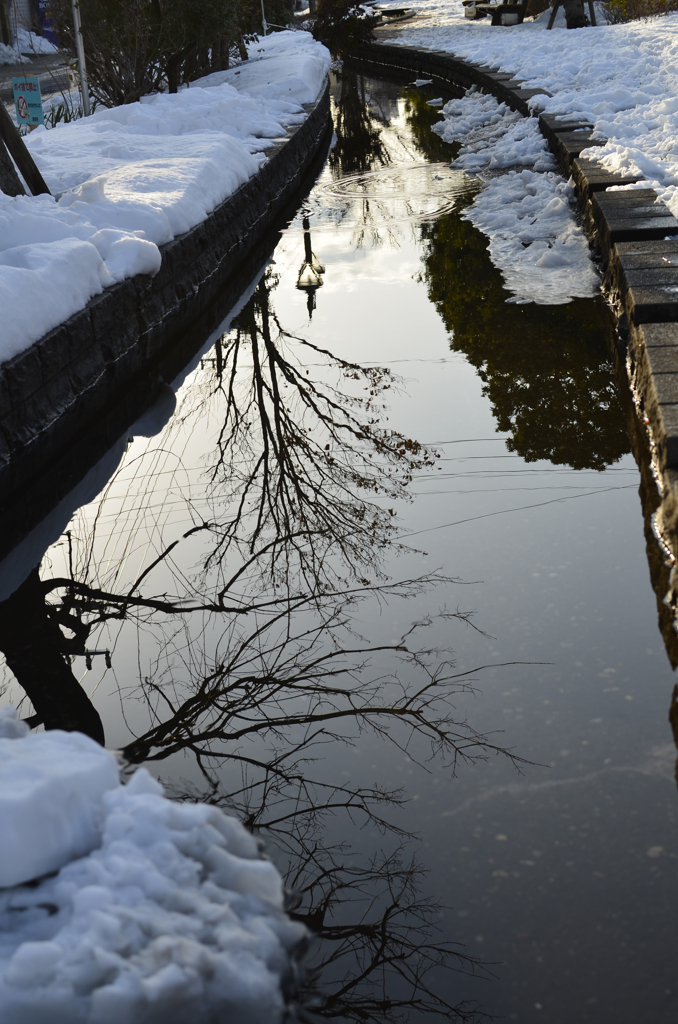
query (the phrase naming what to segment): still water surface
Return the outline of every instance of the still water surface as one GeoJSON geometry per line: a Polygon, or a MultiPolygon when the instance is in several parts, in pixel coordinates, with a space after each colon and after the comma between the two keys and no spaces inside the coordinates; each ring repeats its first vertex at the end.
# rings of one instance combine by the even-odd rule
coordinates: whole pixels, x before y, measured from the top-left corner
{"type": "MultiPolygon", "coordinates": [[[[320,1014],[348,1020],[433,1020],[444,1003],[520,1021],[674,1022],[678,1013],[674,922],[678,896],[675,749],[667,716],[674,680],[658,624],[647,556],[662,569],[659,549],[645,543],[630,398],[616,388],[605,335],[605,309],[594,300],[554,307],[511,304],[479,233],[460,217],[479,185],[448,166],[455,150],[429,131],[438,116],[423,91],[345,74],[333,83],[336,142],[323,172],[230,325],[179,387],[174,415],[166,392],[137,433],[161,432],[120,442],[101,469],[111,477],[95,499],[82,507],[21,589],[3,605],[5,623],[30,616],[35,641],[81,681],[103,723],[107,745],[150,767],[178,797],[199,795],[233,809],[258,830],[295,891],[289,905],[324,937],[309,956],[324,968],[319,982],[309,981],[320,1014]],[[296,288],[308,249],[305,221],[323,284],[313,291],[296,288]],[[470,958],[443,969],[444,943],[470,958]]],[[[6,668],[7,699],[23,693],[6,668]]]]}

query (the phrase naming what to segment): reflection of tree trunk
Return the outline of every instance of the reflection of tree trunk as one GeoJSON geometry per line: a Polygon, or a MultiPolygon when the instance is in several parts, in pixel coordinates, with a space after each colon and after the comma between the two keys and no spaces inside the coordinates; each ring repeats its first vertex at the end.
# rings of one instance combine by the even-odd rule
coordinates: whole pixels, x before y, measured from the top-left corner
{"type": "Polygon", "coordinates": [[[65,639],[57,623],[50,615],[37,567],[16,592],[8,599],[0,603],[0,648],[4,653],[9,667],[33,704],[36,713],[47,729],[58,729],[83,732],[103,744],[104,732],[100,717],[71,671],[70,664],[64,653],[65,639]]]}
{"type": "MultiPolygon", "coordinates": [[[[671,705],[669,711],[669,721],[671,725],[675,744],[678,749],[678,685],[675,685],[673,691],[671,705]]],[[[678,783],[678,761],[677,759],[675,775],[677,785],[678,783]]]]}

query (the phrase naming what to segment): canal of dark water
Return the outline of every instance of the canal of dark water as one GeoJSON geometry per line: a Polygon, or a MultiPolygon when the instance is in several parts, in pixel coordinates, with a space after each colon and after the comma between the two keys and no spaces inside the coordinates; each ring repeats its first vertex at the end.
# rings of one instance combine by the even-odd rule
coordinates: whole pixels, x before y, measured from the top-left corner
{"type": "Polygon", "coordinates": [[[678,1011],[674,922],[678,893],[676,753],[668,715],[675,678],[657,617],[673,650],[662,599],[663,557],[648,528],[654,498],[639,499],[638,436],[631,399],[615,381],[603,300],[578,300],[560,306],[509,303],[483,237],[462,217],[480,185],[449,166],[456,151],[429,130],[438,117],[427,90],[345,74],[333,82],[334,143],[326,166],[252,288],[176,387],[176,408],[168,385],[147,415],[112,449],[73,497],[70,523],[63,509],[4,569],[7,588],[25,581],[3,604],[5,653],[20,681],[4,666],[4,699],[40,716],[39,693],[32,708],[19,684],[31,669],[12,647],[22,629],[50,663],[82,684],[96,715],[64,698],[71,720],[102,723],[107,745],[151,769],[175,797],[209,799],[245,819],[288,878],[290,908],[319,935],[306,954],[303,1001],[319,1016],[365,1021],[476,1019],[476,1011],[520,1022],[674,1022],[678,1011]]]}

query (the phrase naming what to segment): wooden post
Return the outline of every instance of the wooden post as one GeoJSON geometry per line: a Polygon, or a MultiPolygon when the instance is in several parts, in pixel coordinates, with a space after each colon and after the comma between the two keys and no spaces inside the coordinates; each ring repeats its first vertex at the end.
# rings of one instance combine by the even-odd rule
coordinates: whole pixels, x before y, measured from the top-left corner
{"type": "Polygon", "coordinates": [[[0,103],[0,139],[7,148],[17,167],[24,179],[32,195],[51,194],[31,155],[12,120],[3,103],[0,103]]]}
{"type": "Polygon", "coordinates": [[[7,195],[11,196],[24,195],[25,191],[17,174],[16,170],[3,142],[0,139],[0,191],[7,195]]]}
{"type": "MultiPolygon", "coordinates": [[[[563,0],[554,0],[552,9],[547,26],[547,30],[552,29],[558,9],[561,6],[567,7],[563,0]]],[[[588,3],[590,15],[590,24],[595,27],[597,23],[593,0],[588,0],[588,3]]],[[[582,11],[583,9],[583,2],[582,4],[582,11]]]]}

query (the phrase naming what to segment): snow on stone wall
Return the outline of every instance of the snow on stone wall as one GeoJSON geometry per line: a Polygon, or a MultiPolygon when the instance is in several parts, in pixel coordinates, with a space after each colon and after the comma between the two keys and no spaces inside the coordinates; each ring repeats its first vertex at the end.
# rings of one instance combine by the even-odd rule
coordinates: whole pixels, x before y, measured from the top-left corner
{"type": "Polygon", "coordinates": [[[251,178],[266,160],[266,151],[307,117],[302,105],[315,101],[323,88],[330,61],[329,51],[306,32],[282,31],[250,45],[250,63],[194,83],[175,95],[159,94],[113,109],[100,108],[93,115],[49,130],[39,126],[26,140],[53,196],[0,196],[0,306],[3,310],[3,330],[0,336],[0,363],[8,360],[83,307],[108,286],[135,275],[157,273],[161,260],[158,246],[204,221],[214,209],[251,178]]]}

